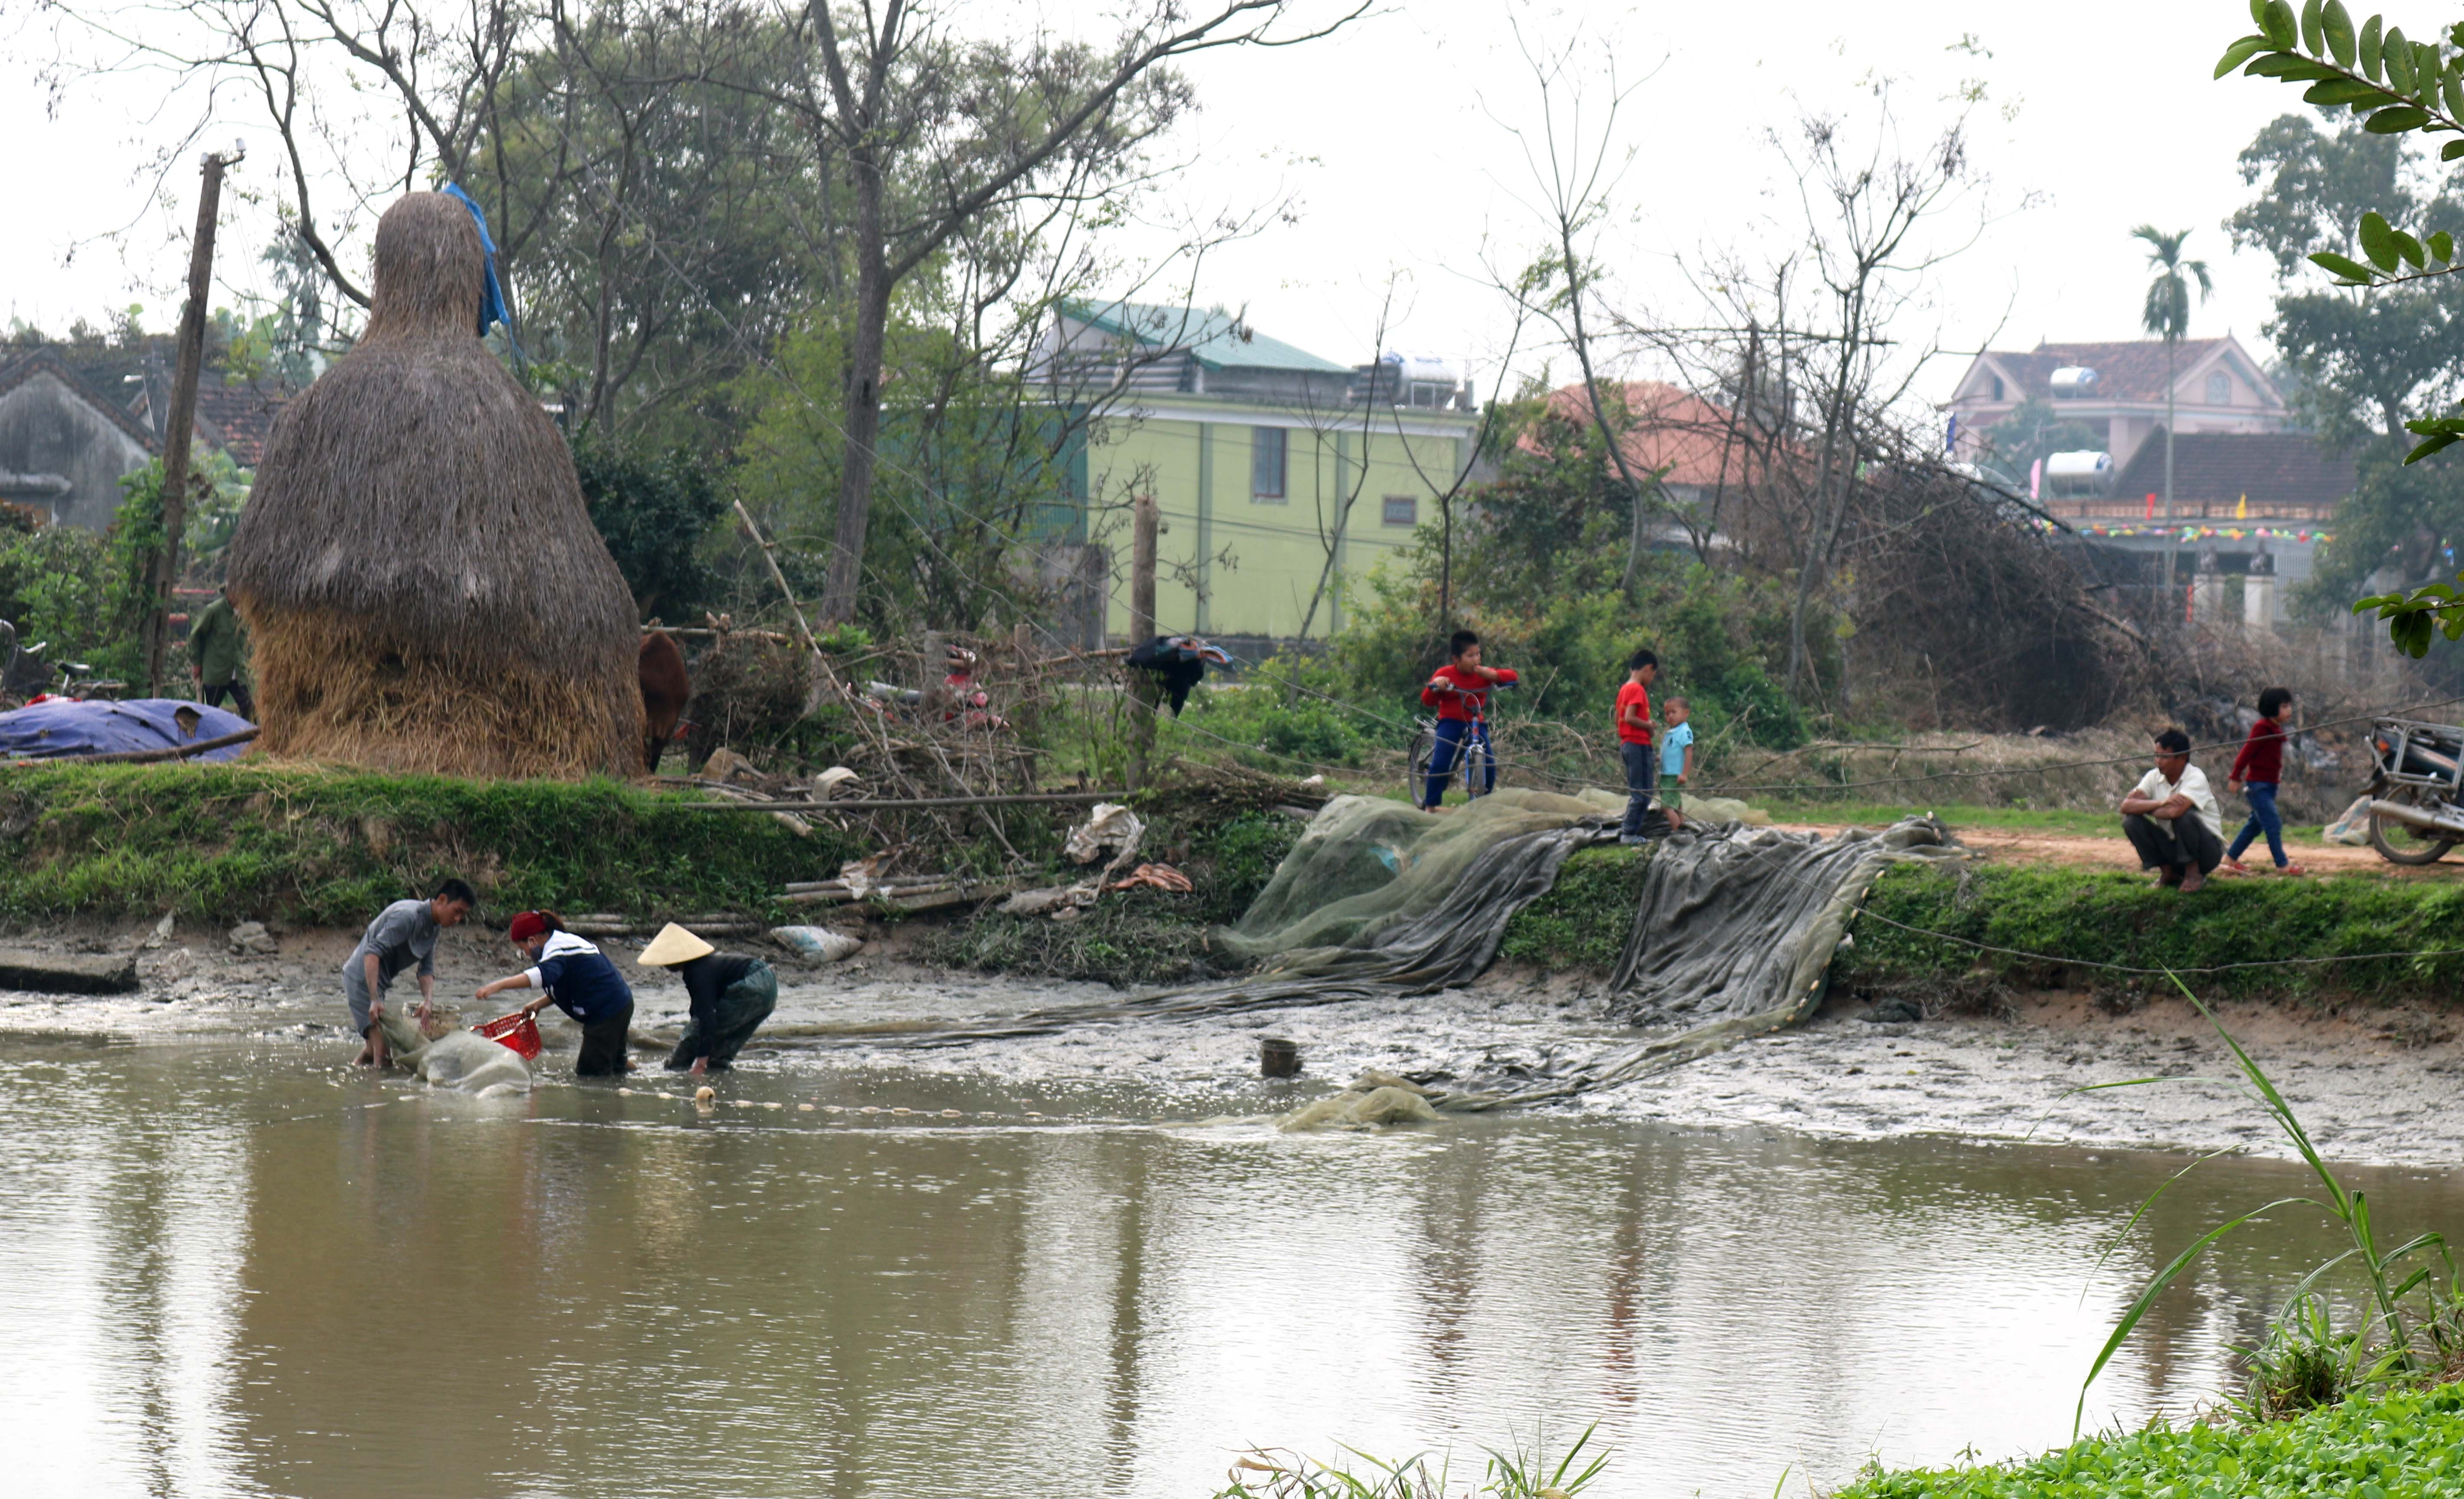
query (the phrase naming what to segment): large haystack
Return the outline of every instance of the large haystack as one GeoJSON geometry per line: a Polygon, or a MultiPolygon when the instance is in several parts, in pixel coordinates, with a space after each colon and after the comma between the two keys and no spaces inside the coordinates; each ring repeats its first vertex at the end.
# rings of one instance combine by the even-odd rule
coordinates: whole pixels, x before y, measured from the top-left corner
{"type": "Polygon", "coordinates": [[[469,210],[443,193],[407,195],[384,214],[376,235],[372,318],[359,344],[278,417],[230,552],[231,590],[253,633],[264,753],[385,768],[475,775],[572,777],[629,771],[640,760],[644,721],[636,677],[637,628],[629,591],[588,518],[566,444],[545,413],[475,336],[483,273],[482,244],[469,210]]]}

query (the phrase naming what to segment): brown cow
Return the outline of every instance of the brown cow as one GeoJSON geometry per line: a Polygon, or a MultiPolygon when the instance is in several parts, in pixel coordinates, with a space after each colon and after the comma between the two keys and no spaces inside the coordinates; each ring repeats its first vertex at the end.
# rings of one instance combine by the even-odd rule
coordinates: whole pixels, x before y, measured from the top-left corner
{"type": "Polygon", "coordinates": [[[655,775],[664,751],[675,735],[691,694],[691,682],[684,655],[672,637],[661,630],[644,634],[639,650],[638,673],[646,718],[645,771],[655,775]]]}

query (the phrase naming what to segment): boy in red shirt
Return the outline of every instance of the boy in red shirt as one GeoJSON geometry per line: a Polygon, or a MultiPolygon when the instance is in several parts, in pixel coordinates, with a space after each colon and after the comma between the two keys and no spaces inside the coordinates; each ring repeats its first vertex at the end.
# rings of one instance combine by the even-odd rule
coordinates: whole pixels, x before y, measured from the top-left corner
{"type": "Polygon", "coordinates": [[[2288,689],[2271,686],[2258,695],[2256,718],[2228,775],[2227,789],[2242,791],[2252,811],[2232,844],[2222,863],[2236,873],[2249,872],[2239,860],[2242,853],[2263,831],[2277,871],[2298,876],[2307,871],[2288,859],[2281,841],[2281,819],[2276,805],[2288,723],[2294,701],[2288,689]]]}
{"type": "Polygon", "coordinates": [[[1643,830],[1658,783],[1659,768],[1653,749],[1653,722],[1647,688],[1656,677],[1658,662],[1655,651],[1640,648],[1628,659],[1629,680],[1618,690],[1614,710],[1629,799],[1620,830],[1620,845],[1639,845],[1647,841],[1643,830]]]}
{"type": "Polygon", "coordinates": [[[1485,709],[1492,688],[1514,685],[1520,678],[1514,670],[1483,666],[1479,637],[1471,630],[1458,630],[1449,640],[1450,663],[1434,673],[1420,694],[1421,704],[1438,709],[1439,716],[1421,807],[1433,811],[1439,809],[1458,754],[1466,740],[1476,737],[1486,750],[1485,783],[1474,796],[1495,789],[1496,768],[1494,750],[1486,742],[1485,709]]]}

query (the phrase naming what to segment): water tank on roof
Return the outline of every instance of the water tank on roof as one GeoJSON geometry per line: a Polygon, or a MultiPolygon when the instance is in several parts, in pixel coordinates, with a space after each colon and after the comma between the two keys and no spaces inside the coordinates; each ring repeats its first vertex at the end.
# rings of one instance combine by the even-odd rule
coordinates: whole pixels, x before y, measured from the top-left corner
{"type": "Polygon", "coordinates": [[[1461,385],[1462,376],[1452,361],[1433,356],[1415,356],[1390,353],[1385,356],[1386,363],[1397,367],[1399,380],[1408,383],[1441,384],[1451,387],[1461,385]]]}
{"type": "Polygon", "coordinates": [[[2077,398],[2094,394],[2098,385],[2098,371],[2091,367],[2081,366],[2064,366],[2055,370],[2049,380],[2053,395],[2058,398],[2077,398]]]}
{"type": "Polygon", "coordinates": [[[2075,451],[2050,454],[2045,460],[2044,476],[2048,479],[2101,479],[2110,474],[2112,467],[2111,455],[2106,452],[2075,451]]]}

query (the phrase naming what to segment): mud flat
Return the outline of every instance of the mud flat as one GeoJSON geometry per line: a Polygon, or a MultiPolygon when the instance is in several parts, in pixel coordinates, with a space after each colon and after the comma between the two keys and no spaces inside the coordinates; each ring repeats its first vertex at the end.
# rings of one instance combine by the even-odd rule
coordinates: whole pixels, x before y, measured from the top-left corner
{"type": "MultiPolygon", "coordinates": [[[[2113,996],[2045,992],[2013,1000],[2003,1015],[1870,1023],[1871,1006],[1839,996],[1808,1026],[1758,1040],[1660,1077],[1588,1096],[1556,1112],[1685,1126],[1759,1128],[1850,1139],[1920,1135],[2074,1146],[2289,1154],[2260,1113],[2230,1086],[2231,1064],[2212,1029],[2180,1000],[2112,1012],[2113,996]],[[2083,1089],[2139,1078],[2159,1079],[2145,1087],[2083,1089]]],[[[745,1073],[848,1070],[944,1087],[960,1082],[1056,1100],[1102,1094],[1109,1114],[1130,1095],[1160,1124],[1227,1116],[1261,1118],[1347,1082],[1365,1067],[1435,1080],[1543,1075],[1640,1034],[1604,1022],[1598,981],[1507,968],[1470,987],[1434,995],[1178,1022],[1092,1024],[1048,1036],[918,1049],[874,1044],[755,1046],[745,1073]],[[1258,1078],[1258,1042],[1270,1035],[1299,1044],[1305,1074],[1287,1084],[1258,1078]]],[[[2330,1157],[2358,1164],[2464,1164],[2464,1049],[2453,1020],[2430,1008],[2226,1001],[2219,1013],[2272,1074],[2330,1157]]],[[[0,1034],[99,1035],[144,1044],[210,1039],[280,1040],[330,1052],[339,1069],[352,1048],[335,975],[357,934],[331,930],[285,934],[276,956],[231,955],[217,933],[183,929],[137,954],[138,993],[99,997],[0,991],[0,1034]]],[[[940,972],[874,954],[819,970],[786,964],[775,1025],[788,1031],[963,1019],[1121,997],[1103,984],[940,972]]],[[[439,944],[439,1010],[461,1024],[483,1018],[470,992],[512,965],[501,940],[462,928],[439,944]]],[[[637,943],[606,943],[636,984],[642,1040],[667,1034],[683,1018],[684,995],[671,980],[632,967],[637,943]]],[[[574,1038],[549,1014],[549,1076],[569,1066],[574,1038]]],[[[52,945],[136,948],[139,938],[91,932],[52,945]]]]}

